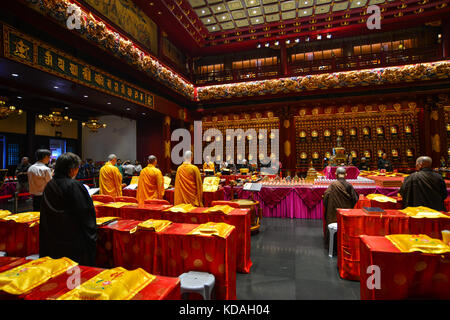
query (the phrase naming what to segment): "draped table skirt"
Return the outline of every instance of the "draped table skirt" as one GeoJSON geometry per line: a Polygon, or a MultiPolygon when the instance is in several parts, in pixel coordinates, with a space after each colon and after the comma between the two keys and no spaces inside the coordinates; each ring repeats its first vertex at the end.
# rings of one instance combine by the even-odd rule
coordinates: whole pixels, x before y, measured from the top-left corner
{"type": "Polygon", "coordinates": [[[450,299],[450,254],[427,254],[419,252],[407,253],[401,252],[389,240],[384,237],[364,235],[360,237],[360,253],[361,257],[360,270],[361,277],[360,286],[360,295],[362,300],[384,300],[425,299],[450,299]],[[375,287],[372,275],[377,276],[376,272],[370,270],[368,266],[375,266],[379,268],[378,274],[379,278],[379,287],[375,287]]]}

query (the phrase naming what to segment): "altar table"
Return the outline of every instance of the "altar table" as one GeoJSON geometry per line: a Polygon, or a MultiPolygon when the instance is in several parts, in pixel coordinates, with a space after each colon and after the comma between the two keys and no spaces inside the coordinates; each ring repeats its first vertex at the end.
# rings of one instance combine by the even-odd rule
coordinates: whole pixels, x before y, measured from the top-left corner
{"type": "MultiPolygon", "coordinates": [[[[347,166],[343,168],[347,169],[346,170],[346,179],[357,179],[359,175],[360,171],[357,167],[353,166],[347,166]]],[[[335,166],[326,166],[323,172],[324,176],[325,174],[326,179],[336,179],[335,173],[337,168],[339,167],[335,166]]]]}
{"type": "Polygon", "coordinates": [[[215,286],[216,298],[220,300],[236,300],[236,233],[235,229],[225,238],[214,236],[191,235],[187,234],[199,225],[174,223],[159,233],[143,230],[138,230],[133,233],[129,232],[141,222],[140,221],[130,220],[120,220],[99,228],[100,237],[97,243],[97,261],[111,264],[103,267],[121,266],[127,269],[133,269],[140,267],[152,274],[176,277],[187,271],[201,271],[213,274],[216,282],[215,286]]]}
{"type": "MultiPolygon", "coordinates": [[[[450,254],[427,254],[419,252],[407,253],[402,252],[393,245],[392,242],[384,237],[364,235],[360,237],[360,253],[361,257],[360,270],[361,277],[360,286],[360,296],[362,300],[421,299],[450,299],[450,254]],[[379,289],[367,285],[367,280],[374,272],[367,272],[369,266],[373,265],[380,267],[380,285],[379,289]]],[[[372,279],[369,279],[369,284],[373,284],[372,279]]]]}
{"type": "Polygon", "coordinates": [[[18,223],[14,221],[0,221],[0,251],[6,251],[8,256],[12,256],[23,257],[34,254],[39,252],[39,223],[18,223]]]}
{"type": "Polygon", "coordinates": [[[412,218],[397,210],[386,210],[382,215],[365,213],[362,209],[337,209],[337,216],[338,229],[337,233],[338,265],[339,273],[342,278],[350,280],[359,280],[360,276],[360,250],[359,238],[361,235],[378,236],[382,236],[392,234],[425,234],[433,238],[438,238],[442,239],[441,230],[450,230],[450,218],[412,218]]]}
{"type": "MultiPolygon", "coordinates": [[[[180,289],[180,280],[175,277],[156,276],[154,280],[136,294],[132,300],[181,300],[180,289]]],[[[74,274],[64,273],[49,280],[35,288],[24,294],[17,296],[10,295],[0,291],[0,299],[6,298],[8,299],[31,300],[53,300],[69,291],[67,284],[68,278],[74,274]]],[[[31,261],[21,258],[4,257],[0,259],[0,273],[15,267],[31,261]]],[[[83,266],[79,266],[80,270],[81,284],[97,275],[105,269],[83,266]]]]}
{"type": "MultiPolygon", "coordinates": [[[[259,202],[263,213],[263,217],[290,218],[313,219],[323,219],[323,196],[328,186],[300,186],[263,186],[260,192],[254,192],[254,200],[259,202]]],[[[398,188],[363,187],[362,187],[354,186],[357,193],[366,195],[372,193],[380,193],[389,196],[397,195],[398,188]]],[[[232,187],[236,196],[240,199],[252,199],[252,192],[248,191],[244,191],[242,187],[232,187]]],[[[224,186],[225,200],[231,200],[231,186],[224,186]]]]}

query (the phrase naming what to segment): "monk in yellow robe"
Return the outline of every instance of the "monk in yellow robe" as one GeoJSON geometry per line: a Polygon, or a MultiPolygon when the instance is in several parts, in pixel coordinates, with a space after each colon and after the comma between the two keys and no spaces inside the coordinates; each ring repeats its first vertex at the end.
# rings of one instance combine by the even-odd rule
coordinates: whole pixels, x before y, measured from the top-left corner
{"type": "Polygon", "coordinates": [[[208,155],[206,158],[206,161],[203,165],[203,170],[213,170],[214,174],[215,172],[215,167],[214,162],[210,161],[210,159],[208,155]]]}
{"type": "Polygon", "coordinates": [[[99,176],[100,194],[103,195],[109,195],[113,197],[117,197],[122,196],[122,187],[126,185],[122,183],[122,176],[119,170],[115,165],[117,161],[116,155],[112,154],[108,156],[108,161],[100,170],[99,176]]]}
{"type": "Polygon", "coordinates": [[[161,172],[156,166],[157,162],[157,158],[151,154],[148,159],[148,166],[141,171],[138,182],[137,193],[137,199],[140,204],[144,204],[145,200],[150,199],[163,199],[164,191],[164,180],[161,172]]]}
{"type": "Polygon", "coordinates": [[[194,165],[191,164],[192,158],[192,153],[189,151],[187,151],[184,157],[184,162],[179,166],[177,170],[175,182],[174,201],[174,205],[183,204],[191,204],[197,207],[203,207],[202,198],[203,194],[201,177],[199,169],[194,165]]]}

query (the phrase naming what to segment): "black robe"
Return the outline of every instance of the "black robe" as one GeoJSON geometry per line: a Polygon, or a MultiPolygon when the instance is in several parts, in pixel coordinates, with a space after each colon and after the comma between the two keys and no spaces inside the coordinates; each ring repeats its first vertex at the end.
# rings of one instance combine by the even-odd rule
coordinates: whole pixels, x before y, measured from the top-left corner
{"type": "Polygon", "coordinates": [[[446,211],[445,208],[444,201],[447,197],[447,190],[445,182],[443,178],[440,174],[434,172],[429,168],[424,168],[419,171],[412,174],[405,179],[399,192],[403,199],[403,208],[412,207],[423,206],[440,211],[446,211]]]}
{"type": "Polygon", "coordinates": [[[46,186],[43,194],[43,198],[40,216],[39,239],[39,251],[40,257],[48,256],[55,258],[67,257],[81,265],[90,266],[95,266],[96,243],[97,239],[96,212],[92,200],[83,184],[78,181],[67,177],[55,176],[46,186]]]}

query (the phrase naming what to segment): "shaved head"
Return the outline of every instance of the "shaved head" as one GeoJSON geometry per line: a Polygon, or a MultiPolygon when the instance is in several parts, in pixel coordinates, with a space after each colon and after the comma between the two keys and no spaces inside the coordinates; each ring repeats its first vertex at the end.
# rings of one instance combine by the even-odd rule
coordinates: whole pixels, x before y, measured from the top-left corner
{"type": "Polygon", "coordinates": [[[117,157],[115,154],[110,154],[108,157],[108,161],[111,161],[118,158],[117,157]]]}
{"type": "Polygon", "coordinates": [[[432,164],[432,159],[430,157],[426,156],[422,156],[418,158],[417,157],[416,163],[416,167],[420,168],[418,169],[425,168],[431,168],[432,164]]]}
{"type": "Polygon", "coordinates": [[[345,178],[346,176],[346,169],[343,167],[338,167],[336,170],[335,174],[337,178],[345,178]]]}
{"type": "Polygon", "coordinates": [[[149,165],[150,164],[155,164],[157,160],[156,156],[152,155],[151,154],[148,158],[149,165]]]}
{"type": "Polygon", "coordinates": [[[192,160],[192,152],[190,151],[186,151],[183,158],[185,162],[186,161],[191,162],[192,160]]]}

